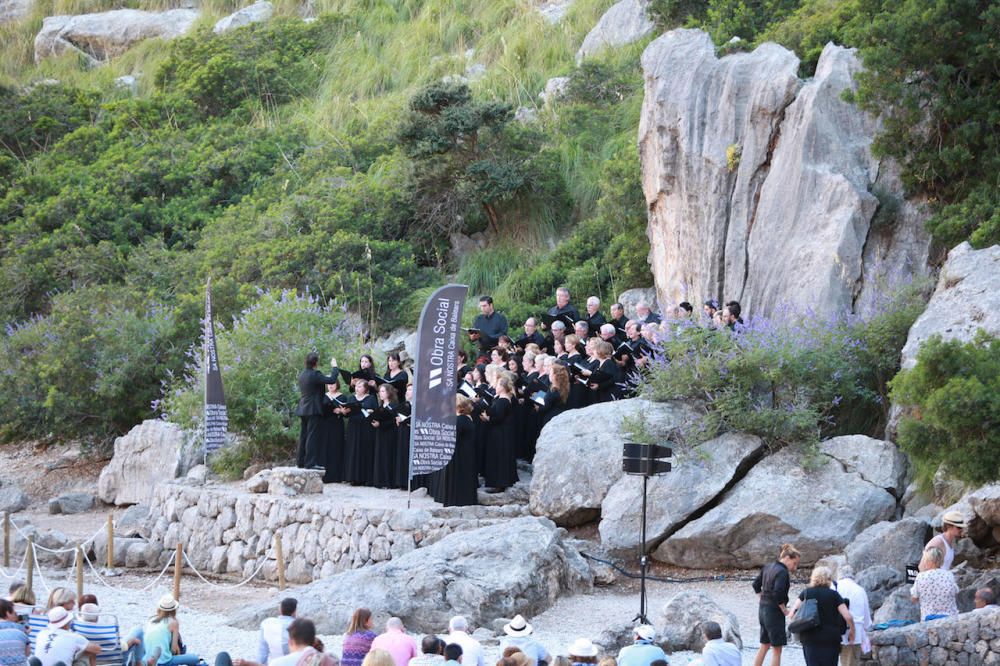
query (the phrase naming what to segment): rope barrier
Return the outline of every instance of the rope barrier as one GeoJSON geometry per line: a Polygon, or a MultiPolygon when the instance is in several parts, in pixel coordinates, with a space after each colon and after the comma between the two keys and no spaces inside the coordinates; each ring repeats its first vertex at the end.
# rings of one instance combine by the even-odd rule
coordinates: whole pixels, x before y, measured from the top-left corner
{"type": "MultiPolygon", "coordinates": [[[[50,549],[40,545],[36,544],[35,548],[49,553],[56,554],[75,552],[78,547],[82,547],[87,545],[96,539],[97,536],[100,535],[105,528],[102,526],[91,536],[76,546],[67,548],[57,549],[50,549]]],[[[9,522],[21,536],[27,540],[29,535],[22,530],[12,518],[9,522]]]]}
{"type": "Polygon", "coordinates": [[[1,567],[0,568],[0,576],[3,576],[5,578],[13,578],[23,570],[27,560],[27,548],[25,551],[21,561],[17,568],[9,572],[1,567]]]}
{"type": "MultiPolygon", "coordinates": [[[[731,581],[752,582],[755,577],[741,576],[728,576],[720,574],[713,576],[696,576],[680,578],[676,577],[660,577],[652,576],[647,574],[645,578],[650,581],[669,583],[721,582],[724,581],[731,581]]],[[[632,579],[639,579],[642,575],[629,572],[614,562],[600,558],[582,551],[579,553],[586,559],[602,563],[611,567],[626,577],[632,579]]]]}
{"type": "Polygon", "coordinates": [[[145,592],[150,590],[161,580],[172,563],[169,559],[157,576],[148,584],[137,590],[129,588],[113,585],[103,576],[98,571],[85,551],[83,557],[94,576],[102,585],[109,589],[126,592],[145,592]]]}
{"type": "Polygon", "coordinates": [[[38,578],[46,592],[46,593],[50,593],[52,589],[48,584],[44,577],[42,573],[41,567],[38,562],[37,551],[34,544],[32,542],[31,547],[34,552],[34,556],[35,566],[34,570],[38,577],[38,578]]]}
{"type": "Polygon", "coordinates": [[[197,577],[210,586],[220,589],[236,589],[245,585],[253,580],[260,573],[267,561],[266,557],[261,557],[260,562],[255,571],[246,579],[238,583],[231,585],[222,585],[211,582],[202,575],[193,564],[189,558],[186,549],[183,553],[184,559],[188,566],[193,570],[197,577]]]}

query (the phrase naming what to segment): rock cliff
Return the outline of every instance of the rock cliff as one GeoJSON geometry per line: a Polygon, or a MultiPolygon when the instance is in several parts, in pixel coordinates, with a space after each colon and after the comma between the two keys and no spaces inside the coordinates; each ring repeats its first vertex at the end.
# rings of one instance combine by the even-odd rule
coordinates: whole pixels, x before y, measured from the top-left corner
{"type": "Polygon", "coordinates": [[[767,315],[784,305],[821,312],[848,312],[873,299],[872,288],[882,274],[895,278],[926,270],[930,241],[922,226],[927,214],[919,202],[904,202],[895,168],[874,158],[870,149],[878,121],[843,99],[844,92],[853,88],[853,76],[861,66],[853,51],[830,44],[823,51],[814,78],[804,82],[797,77],[799,59],[785,48],[767,42],[752,52],[718,58],[709,35],[697,30],[674,30],[653,41],[644,53],[645,95],[639,131],[644,191],[649,208],[650,263],[662,302],[699,301],[710,297],[740,300],[746,311],[767,315]],[[893,214],[875,218],[880,206],[893,214]]]}

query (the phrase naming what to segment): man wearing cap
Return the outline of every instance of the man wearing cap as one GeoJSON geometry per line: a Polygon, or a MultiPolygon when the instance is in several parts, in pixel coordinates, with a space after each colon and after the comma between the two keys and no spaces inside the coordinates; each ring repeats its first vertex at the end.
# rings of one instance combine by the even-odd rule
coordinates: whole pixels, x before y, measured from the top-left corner
{"type": "Polygon", "coordinates": [[[37,637],[34,655],[40,662],[42,666],[54,666],[61,663],[65,666],[70,666],[77,657],[82,653],[91,657],[91,664],[100,652],[100,645],[90,642],[84,637],[67,629],[73,618],[72,614],[61,606],[55,606],[48,613],[48,627],[40,632],[37,637]]]}
{"type": "Polygon", "coordinates": [[[547,649],[532,636],[533,628],[531,624],[526,622],[522,615],[518,614],[507,624],[502,628],[507,637],[501,641],[501,651],[511,646],[519,648],[522,652],[534,661],[537,666],[551,662],[552,658],[547,649]]]}
{"type": "Polygon", "coordinates": [[[664,651],[658,646],[653,643],[655,636],[655,629],[649,625],[643,624],[636,627],[634,633],[634,644],[626,647],[621,650],[618,657],[618,666],[648,666],[657,660],[669,661],[664,651]]]}
{"type": "Polygon", "coordinates": [[[967,525],[963,514],[959,511],[952,510],[945,513],[942,519],[942,532],[931,539],[924,547],[937,547],[943,552],[943,562],[940,568],[946,570],[951,570],[955,554],[954,549],[955,544],[962,535],[967,525]]]}

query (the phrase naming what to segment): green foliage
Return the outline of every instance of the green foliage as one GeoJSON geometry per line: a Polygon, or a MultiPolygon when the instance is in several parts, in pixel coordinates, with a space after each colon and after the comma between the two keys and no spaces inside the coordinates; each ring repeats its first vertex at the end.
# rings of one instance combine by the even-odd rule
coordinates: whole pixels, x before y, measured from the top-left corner
{"type": "Polygon", "coordinates": [[[917,460],[921,469],[935,469],[944,462],[951,473],[968,482],[980,484],[1000,480],[1000,340],[980,330],[972,342],[964,343],[954,340],[945,341],[939,336],[933,336],[920,347],[914,368],[899,373],[891,384],[891,398],[906,410],[898,426],[898,440],[901,446],[917,460]]]}
{"type": "Polygon", "coordinates": [[[876,435],[884,426],[887,407],[886,384],[898,368],[899,354],[909,329],[922,309],[921,290],[915,285],[902,289],[871,318],[842,318],[831,322],[788,314],[777,320],[754,319],[736,333],[690,325],[678,328],[662,343],[662,357],[645,377],[644,390],[653,400],[694,399],[706,402],[707,414],[691,435],[700,442],[727,431],[750,432],[777,446],[799,443],[811,446],[825,436],[861,432],[876,435]]]}
{"type": "Polygon", "coordinates": [[[758,42],[772,41],[793,50],[801,59],[800,72],[803,77],[813,76],[820,54],[828,43],[850,46],[847,31],[850,24],[860,16],[856,0],[804,0],[796,10],[781,20],[768,26],[758,38],[758,42]]]}
{"type": "Polygon", "coordinates": [[[902,163],[904,181],[909,190],[923,192],[939,205],[929,226],[937,239],[950,246],[968,238],[978,248],[1000,242],[1000,197],[995,175],[1000,169],[1000,134],[996,131],[1000,94],[997,71],[999,57],[995,39],[1000,27],[1000,4],[983,0],[856,0],[860,11],[867,20],[858,22],[849,32],[849,38],[860,47],[866,70],[858,74],[857,99],[863,108],[882,114],[882,129],[873,146],[878,155],[894,157],[902,163]]]}
{"type": "Polygon", "coordinates": [[[695,25],[704,20],[707,3],[703,0],[652,0],[649,6],[649,13],[661,28],[668,29],[686,25],[695,25]]]}
{"type": "Polygon", "coordinates": [[[184,335],[191,332],[175,310],[125,290],[99,287],[77,290],[54,298],[51,313],[8,328],[0,338],[0,434],[4,438],[47,438],[57,435],[71,435],[105,441],[128,430],[136,423],[151,416],[151,403],[160,395],[160,381],[171,370],[181,368],[184,335]]]}
{"type": "MultiPolygon", "coordinates": [[[[296,377],[306,353],[316,351],[324,358],[319,370],[327,372],[330,357],[335,357],[347,368],[362,353],[360,331],[351,325],[343,308],[335,303],[287,292],[271,291],[261,294],[255,304],[245,310],[227,327],[217,323],[217,348],[227,400],[230,429],[241,443],[220,457],[217,468],[231,477],[240,474],[248,463],[280,461],[292,457],[298,435],[299,420],[294,414],[298,396],[296,377]]],[[[190,361],[183,374],[175,375],[167,386],[160,408],[169,419],[189,428],[200,430],[202,424],[203,376],[200,365],[203,352],[197,349],[189,353],[190,361]]]]}

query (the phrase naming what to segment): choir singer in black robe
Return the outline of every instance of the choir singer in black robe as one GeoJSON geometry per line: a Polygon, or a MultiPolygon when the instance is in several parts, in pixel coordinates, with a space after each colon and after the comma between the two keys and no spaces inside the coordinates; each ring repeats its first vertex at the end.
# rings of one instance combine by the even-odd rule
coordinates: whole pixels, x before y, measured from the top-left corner
{"type": "Polygon", "coordinates": [[[514,386],[508,377],[502,375],[496,382],[496,397],[484,413],[480,417],[487,425],[487,436],[484,467],[485,480],[488,491],[497,492],[502,491],[516,483],[518,479],[516,459],[517,447],[517,421],[514,415],[514,386]]]}

